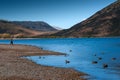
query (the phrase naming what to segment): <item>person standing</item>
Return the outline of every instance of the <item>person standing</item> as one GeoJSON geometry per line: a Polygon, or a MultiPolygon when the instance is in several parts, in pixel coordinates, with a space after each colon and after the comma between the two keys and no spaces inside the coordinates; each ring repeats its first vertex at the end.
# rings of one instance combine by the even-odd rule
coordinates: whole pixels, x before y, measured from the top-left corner
{"type": "Polygon", "coordinates": [[[11,45],[13,45],[13,39],[11,39],[10,42],[11,45]]]}

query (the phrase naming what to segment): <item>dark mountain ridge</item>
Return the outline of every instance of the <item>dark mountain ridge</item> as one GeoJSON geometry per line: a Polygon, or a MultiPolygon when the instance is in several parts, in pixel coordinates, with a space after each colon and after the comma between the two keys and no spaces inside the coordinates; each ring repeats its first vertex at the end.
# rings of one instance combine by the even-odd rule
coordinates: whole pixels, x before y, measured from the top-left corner
{"type": "Polygon", "coordinates": [[[53,35],[58,36],[73,37],[100,37],[115,36],[120,36],[120,1],[117,1],[115,2],[101,10],[96,13],[92,16],[85,20],[73,26],[69,29],[61,31],[53,35]]]}
{"type": "Polygon", "coordinates": [[[42,21],[12,21],[13,24],[20,25],[26,28],[39,31],[56,31],[58,30],[54,28],[47,23],[42,21]]]}
{"type": "Polygon", "coordinates": [[[54,33],[54,31],[49,31],[51,32],[47,31],[48,32],[42,31],[38,31],[26,28],[21,25],[15,24],[10,21],[2,20],[0,20],[0,38],[10,38],[12,36],[16,38],[30,37],[39,37],[39,35],[41,35],[45,34],[43,35],[48,34],[54,33]]]}

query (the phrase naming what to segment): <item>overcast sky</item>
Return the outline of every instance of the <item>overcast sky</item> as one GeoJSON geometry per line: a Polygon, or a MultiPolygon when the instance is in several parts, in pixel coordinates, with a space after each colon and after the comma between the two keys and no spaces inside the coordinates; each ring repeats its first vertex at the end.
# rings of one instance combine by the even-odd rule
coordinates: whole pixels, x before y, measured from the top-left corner
{"type": "Polygon", "coordinates": [[[96,12],[100,10],[110,4],[116,1],[117,0],[0,0],[0,19],[10,20],[13,21],[17,20],[18,21],[44,21],[53,26],[57,26],[65,29],[68,28],[69,28],[79,22],[80,22],[85,19],[89,17],[95,13],[96,12]]]}

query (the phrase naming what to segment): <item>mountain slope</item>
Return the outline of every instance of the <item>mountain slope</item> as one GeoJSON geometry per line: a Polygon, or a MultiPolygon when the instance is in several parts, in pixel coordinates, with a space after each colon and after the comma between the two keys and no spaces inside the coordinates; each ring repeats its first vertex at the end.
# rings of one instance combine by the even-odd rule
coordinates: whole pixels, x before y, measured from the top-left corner
{"type": "Polygon", "coordinates": [[[114,2],[114,3],[99,11],[89,18],[84,21],[77,24],[70,28],[71,29],[61,31],[53,35],[59,36],[74,37],[81,37],[85,36],[89,37],[93,36],[96,37],[111,36],[120,36],[120,1],[118,1],[114,2]]]}
{"type": "Polygon", "coordinates": [[[40,21],[15,21],[11,22],[17,25],[20,25],[26,28],[39,31],[56,31],[58,30],[54,28],[48,24],[44,22],[40,21]]]}
{"type": "Polygon", "coordinates": [[[44,32],[42,32],[28,29],[23,27],[19,25],[16,25],[10,22],[2,20],[0,20],[0,37],[3,38],[10,38],[11,36],[11,35],[15,37],[32,37],[37,36],[43,34],[47,34],[44,32]]]}
{"type": "Polygon", "coordinates": [[[63,30],[63,29],[59,27],[53,26],[55,29],[59,30],[63,30]]]}

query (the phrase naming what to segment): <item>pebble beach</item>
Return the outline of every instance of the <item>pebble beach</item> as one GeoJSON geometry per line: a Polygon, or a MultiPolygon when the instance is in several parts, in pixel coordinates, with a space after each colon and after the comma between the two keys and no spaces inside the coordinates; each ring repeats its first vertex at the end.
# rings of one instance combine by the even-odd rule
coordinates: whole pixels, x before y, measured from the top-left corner
{"type": "Polygon", "coordinates": [[[45,66],[36,64],[33,62],[24,58],[21,57],[25,56],[29,56],[42,55],[64,55],[61,53],[55,52],[43,50],[39,48],[34,46],[24,45],[13,45],[5,44],[1,44],[0,47],[0,80],[86,80],[80,77],[86,75],[83,73],[81,73],[69,68],[61,68],[45,66]]]}

